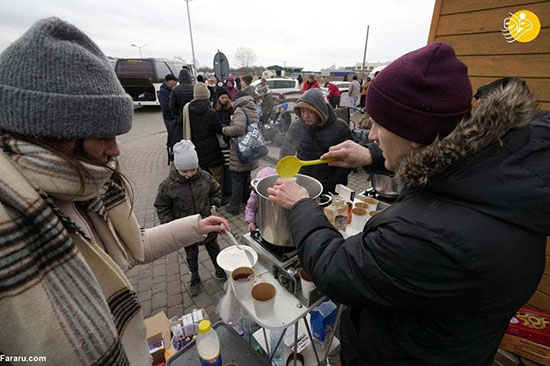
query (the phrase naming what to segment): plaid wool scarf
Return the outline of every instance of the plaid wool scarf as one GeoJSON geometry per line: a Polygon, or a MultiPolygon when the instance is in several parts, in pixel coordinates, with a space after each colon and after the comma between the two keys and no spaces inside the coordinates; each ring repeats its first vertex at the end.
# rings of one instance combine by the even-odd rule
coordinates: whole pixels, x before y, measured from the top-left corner
{"type": "Polygon", "coordinates": [[[110,160],[105,167],[82,163],[88,174],[83,187],[73,168],[61,158],[45,149],[2,134],[0,140],[0,245],[0,323],[4,330],[0,336],[0,352],[9,355],[24,355],[47,356],[48,363],[59,365],[130,365],[129,359],[143,359],[143,366],[149,361],[140,307],[134,292],[121,268],[143,260],[141,233],[123,189],[110,180],[115,162],[110,160]],[[79,228],[54,205],[55,200],[72,201],[85,211],[87,216],[97,218],[92,220],[96,233],[111,233],[99,236],[104,248],[95,243],[93,238],[86,237],[79,228]]]}

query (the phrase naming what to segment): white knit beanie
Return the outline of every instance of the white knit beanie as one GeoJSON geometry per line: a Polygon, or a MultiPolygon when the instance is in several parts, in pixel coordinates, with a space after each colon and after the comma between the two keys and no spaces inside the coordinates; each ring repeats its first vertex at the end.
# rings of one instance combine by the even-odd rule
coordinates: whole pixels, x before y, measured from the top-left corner
{"type": "Polygon", "coordinates": [[[194,144],[188,140],[182,140],[175,144],[173,148],[174,156],[174,165],[177,170],[185,170],[194,169],[198,167],[198,156],[196,152],[194,144]]]}

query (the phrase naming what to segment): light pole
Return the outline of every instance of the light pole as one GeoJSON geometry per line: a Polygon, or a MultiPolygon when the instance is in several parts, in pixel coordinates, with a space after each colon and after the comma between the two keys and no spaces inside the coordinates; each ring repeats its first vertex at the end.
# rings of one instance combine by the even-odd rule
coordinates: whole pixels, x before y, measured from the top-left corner
{"type": "Polygon", "coordinates": [[[140,46],[135,44],[131,44],[132,47],[134,47],[138,48],[140,56],[140,58],[142,58],[142,54],[141,49],[142,48],[146,46],[145,44],[140,46]]]}
{"type": "Polygon", "coordinates": [[[189,5],[189,1],[192,1],[190,0],[184,0],[186,3],[187,7],[188,19],[190,36],[191,42],[192,54],[193,62],[193,66],[196,73],[196,64],[194,48],[192,30],[190,16],[189,5]]]}

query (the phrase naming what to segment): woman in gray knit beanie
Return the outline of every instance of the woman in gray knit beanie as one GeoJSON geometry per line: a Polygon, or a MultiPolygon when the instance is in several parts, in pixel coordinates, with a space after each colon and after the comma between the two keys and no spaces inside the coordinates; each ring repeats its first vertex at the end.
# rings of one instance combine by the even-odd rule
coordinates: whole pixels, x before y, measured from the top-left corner
{"type": "Polygon", "coordinates": [[[209,232],[221,232],[229,224],[225,219],[213,216],[203,219],[198,214],[149,229],[140,228],[133,212],[127,189],[118,171],[117,157],[120,153],[115,136],[130,131],[133,111],[131,98],[125,93],[105,56],[94,42],[76,27],[57,18],[48,18],[39,21],[0,55],[0,245],[0,323],[4,330],[0,336],[0,348],[3,354],[45,356],[50,365],[151,365],[142,312],[134,290],[124,273],[133,266],[151,262],[181,248],[201,240],[209,232]]]}

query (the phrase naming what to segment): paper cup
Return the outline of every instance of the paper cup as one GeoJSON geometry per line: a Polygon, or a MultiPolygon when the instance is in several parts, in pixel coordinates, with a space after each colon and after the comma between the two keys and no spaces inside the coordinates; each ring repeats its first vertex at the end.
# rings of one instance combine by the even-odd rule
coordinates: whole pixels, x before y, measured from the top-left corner
{"type": "Polygon", "coordinates": [[[373,217],[380,213],[380,211],[375,210],[373,211],[369,211],[368,216],[368,217],[367,221],[371,219],[373,217]]]}
{"type": "Polygon", "coordinates": [[[364,208],[354,208],[352,211],[352,216],[351,227],[355,229],[355,230],[362,231],[366,223],[370,217],[368,214],[367,210],[364,208]]]}
{"type": "Polygon", "coordinates": [[[246,300],[250,298],[250,292],[254,283],[255,274],[253,269],[249,267],[239,267],[232,271],[231,276],[231,283],[233,287],[236,297],[241,300],[246,300]]]}
{"type": "Polygon", "coordinates": [[[354,204],[354,208],[362,208],[367,210],[368,212],[369,205],[365,202],[358,202],[354,204]]]}
{"type": "Polygon", "coordinates": [[[378,204],[378,200],[377,200],[373,198],[368,197],[363,199],[363,200],[367,205],[368,203],[368,210],[369,212],[377,209],[378,204]]]}
{"type": "Polygon", "coordinates": [[[311,278],[303,268],[299,272],[300,280],[301,282],[302,294],[304,298],[305,299],[309,301],[310,294],[316,287],[311,278]]]}
{"type": "Polygon", "coordinates": [[[276,294],[276,288],[271,284],[266,282],[262,282],[253,286],[250,293],[253,301],[254,307],[256,314],[259,318],[264,318],[268,317],[272,315],[274,311],[274,306],[276,294]]]}

